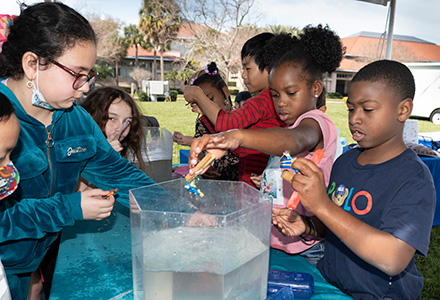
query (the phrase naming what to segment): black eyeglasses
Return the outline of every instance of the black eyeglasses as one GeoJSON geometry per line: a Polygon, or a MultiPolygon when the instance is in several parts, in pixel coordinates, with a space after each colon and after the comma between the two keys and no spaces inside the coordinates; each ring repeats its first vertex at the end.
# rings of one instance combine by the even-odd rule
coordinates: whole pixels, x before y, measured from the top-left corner
{"type": "Polygon", "coordinates": [[[70,74],[75,77],[75,80],[72,85],[73,89],[77,90],[84,86],[87,82],[89,85],[93,84],[96,79],[96,77],[98,73],[92,69],[91,71],[90,69],[90,74],[80,74],[55,61],[54,60],[50,60],[50,62],[54,64],[70,74]]]}

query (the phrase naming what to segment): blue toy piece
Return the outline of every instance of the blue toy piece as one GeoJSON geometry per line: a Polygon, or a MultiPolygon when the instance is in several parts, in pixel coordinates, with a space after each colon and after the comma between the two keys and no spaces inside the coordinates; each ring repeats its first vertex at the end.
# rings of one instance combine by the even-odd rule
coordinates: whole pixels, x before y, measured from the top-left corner
{"type": "Polygon", "coordinates": [[[197,196],[203,197],[204,195],[200,190],[199,188],[198,190],[194,182],[193,181],[190,183],[185,184],[185,189],[187,189],[189,193],[194,195],[197,196]]]}
{"type": "Polygon", "coordinates": [[[289,169],[291,167],[292,159],[292,158],[289,152],[288,151],[284,151],[282,158],[281,156],[280,164],[280,168],[285,169],[289,169]]]}

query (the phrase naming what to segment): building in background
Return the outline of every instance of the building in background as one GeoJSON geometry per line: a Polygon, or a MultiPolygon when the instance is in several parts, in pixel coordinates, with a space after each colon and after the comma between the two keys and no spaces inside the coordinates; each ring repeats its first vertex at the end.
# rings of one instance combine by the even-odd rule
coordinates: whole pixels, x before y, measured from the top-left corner
{"type": "MultiPolygon", "coordinates": [[[[346,95],[348,91],[348,85],[355,73],[365,65],[375,60],[382,59],[385,57],[386,40],[380,33],[368,32],[363,31],[341,39],[343,46],[346,47],[345,54],[339,67],[333,74],[328,74],[324,81],[327,91],[331,93],[337,92],[342,95],[346,95]]],[[[440,46],[430,42],[412,36],[398,35],[394,35],[391,59],[406,63],[422,63],[420,62],[432,63],[440,62],[440,46]]],[[[184,64],[186,57],[191,57],[191,47],[189,46],[195,38],[189,29],[187,23],[183,23],[175,40],[170,45],[171,50],[164,52],[163,56],[164,60],[164,70],[165,74],[177,69],[184,64]]],[[[119,64],[119,80],[121,86],[129,86],[136,81],[130,75],[135,65],[135,47],[131,46],[119,64]]],[[[154,55],[153,51],[148,51],[138,47],[138,55],[139,67],[144,69],[152,74],[154,55]]],[[[229,75],[229,82],[233,82],[239,91],[244,90],[241,80],[241,69],[237,72],[231,72],[229,75]]],[[[170,88],[183,88],[184,82],[175,80],[170,82],[170,88]]],[[[160,78],[159,55],[157,52],[157,74],[156,78],[160,78]]],[[[152,76],[147,80],[151,80],[152,76]]]]}
{"type": "MultiPolygon", "coordinates": [[[[348,84],[357,71],[367,64],[375,60],[382,59],[385,57],[386,40],[378,33],[363,31],[342,39],[343,46],[346,47],[345,55],[338,69],[334,73],[329,75],[326,79],[326,87],[328,92],[338,92],[342,95],[346,95],[348,91],[348,84]]],[[[403,63],[427,63],[440,62],[440,46],[430,42],[412,36],[398,35],[393,35],[393,42],[391,59],[399,61],[403,63]]]]}

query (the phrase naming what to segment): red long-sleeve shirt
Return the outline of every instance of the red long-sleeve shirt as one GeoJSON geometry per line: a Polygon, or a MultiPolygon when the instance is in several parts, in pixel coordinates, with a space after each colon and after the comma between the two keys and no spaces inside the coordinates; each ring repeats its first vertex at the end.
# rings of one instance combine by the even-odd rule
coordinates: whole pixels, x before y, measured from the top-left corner
{"type": "MultiPolygon", "coordinates": [[[[269,89],[265,89],[255,96],[245,101],[243,106],[239,109],[228,112],[220,110],[218,114],[215,130],[219,132],[226,131],[232,129],[260,129],[278,127],[285,127],[286,125],[279,117],[275,110],[272,98],[269,89]]],[[[269,159],[269,155],[256,151],[239,147],[234,152],[239,158],[239,180],[244,181],[255,187],[250,178],[252,174],[260,175],[264,170],[269,159]]]]}

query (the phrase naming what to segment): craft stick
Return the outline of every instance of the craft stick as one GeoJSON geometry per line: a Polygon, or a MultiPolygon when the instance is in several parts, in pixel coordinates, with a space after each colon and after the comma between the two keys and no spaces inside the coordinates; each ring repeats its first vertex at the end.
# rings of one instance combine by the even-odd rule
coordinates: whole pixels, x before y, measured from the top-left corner
{"type": "Polygon", "coordinates": [[[215,155],[209,152],[205,155],[205,156],[195,167],[195,173],[193,174],[187,174],[185,177],[186,181],[190,182],[191,181],[207,166],[212,163],[212,161],[216,159],[215,155]]]}

